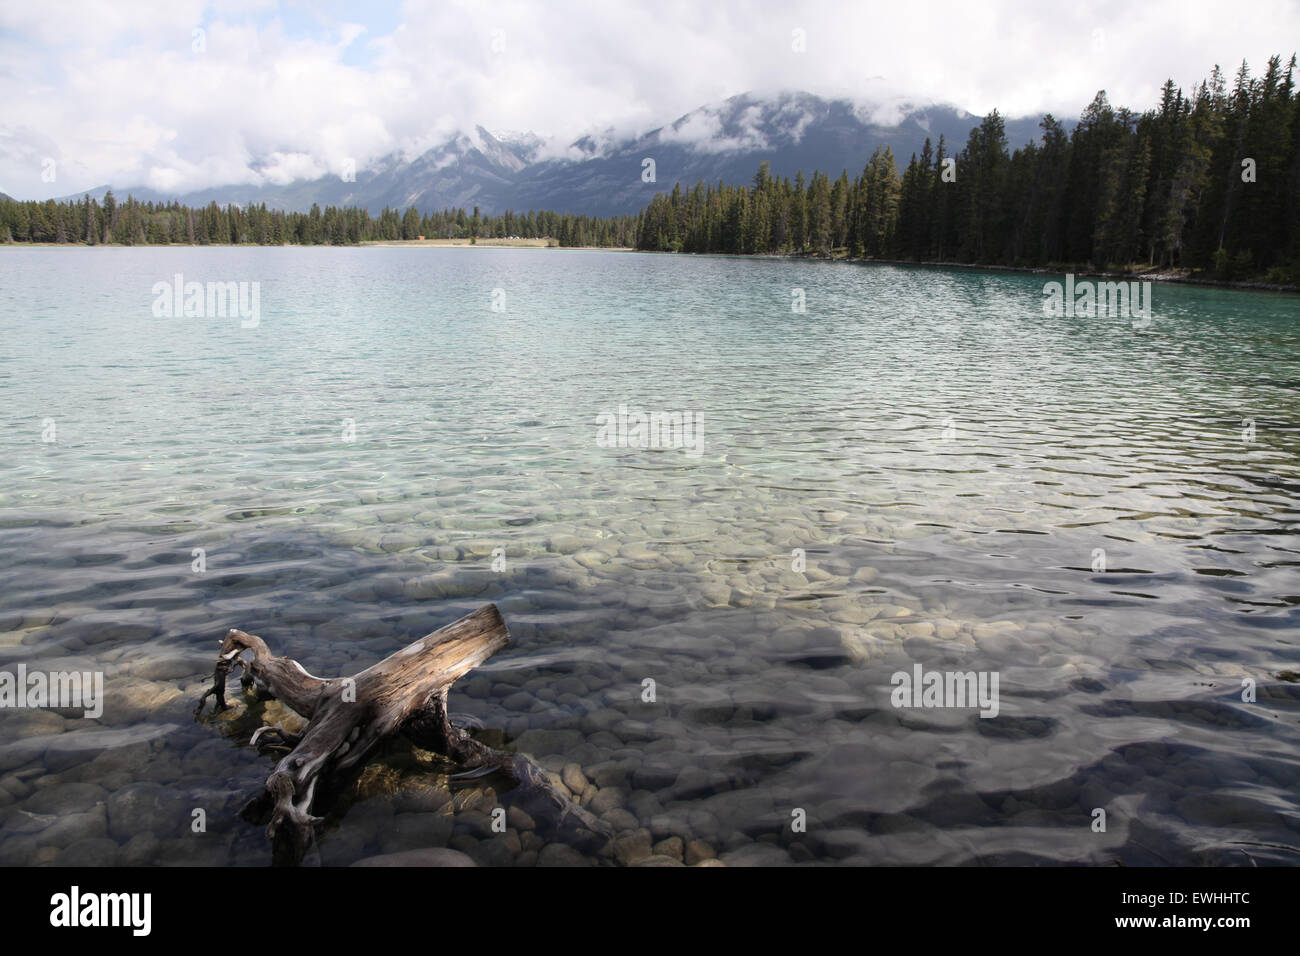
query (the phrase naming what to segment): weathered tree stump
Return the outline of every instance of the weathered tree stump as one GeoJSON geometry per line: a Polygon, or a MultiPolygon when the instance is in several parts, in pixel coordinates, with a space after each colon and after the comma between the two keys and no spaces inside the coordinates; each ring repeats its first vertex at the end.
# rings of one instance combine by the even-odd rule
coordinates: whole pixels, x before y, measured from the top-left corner
{"type": "Polygon", "coordinates": [[[266,825],[276,863],[298,863],[311,844],[315,826],[324,820],[313,812],[319,782],[336,781],[359,770],[385,740],[400,733],[417,746],[435,752],[463,770],[458,776],[476,777],[499,773],[514,785],[513,795],[537,821],[575,843],[595,849],[609,840],[611,828],[556,790],[543,770],[525,755],[494,750],[453,724],[447,708],[447,695],[452,683],[509,643],[509,632],[496,606],[491,604],[435,631],[350,678],[323,679],[310,675],[296,660],[273,656],[263,639],[232,628],[223,639],[212,686],[199,700],[195,714],[201,714],[207,697],[215,697],[215,711],[227,710],[226,680],[234,667],[242,668],[241,685],[260,699],[276,699],[309,721],[300,736],[264,725],[253,734],[250,743],[264,746],[274,739],[292,748],[268,777],[264,790],[241,810],[242,818],[266,825]]]}

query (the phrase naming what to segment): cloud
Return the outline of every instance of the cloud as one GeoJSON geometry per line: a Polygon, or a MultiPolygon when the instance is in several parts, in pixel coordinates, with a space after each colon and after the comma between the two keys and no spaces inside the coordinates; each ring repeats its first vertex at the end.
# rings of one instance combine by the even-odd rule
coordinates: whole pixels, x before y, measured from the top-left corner
{"type": "Polygon", "coordinates": [[[761,126],[762,110],[757,106],[749,106],[741,111],[735,119],[735,131],[726,131],[721,117],[714,109],[704,109],[693,112],[683,119],[663,129],[659,135],[660,142],[687,145],[700,152],[717,153],[752,150],[763,150],[771,147],[761,126]]]}
{"type": "MultiPolygon", "coordinates": [[[[1300,36],[1300,8],[1286,0],[1258,0],[1248,17],[1225,17],[1219,4],[1197,0],[1160,0],[1138,5],[1111,0],[1073,7],[1001,0],[978,4],[926,0],[896,5],[737,0],[704,5],[685,0],[595,5],[581,0],[407,3],[349,8],[267,0],[153,0],[101,5],[47,0],[0,7],[0,191],[27,198],[67,194],[107,182],[184,190],[230,182],[275,182],[308,170],[336,171],[349,158],[359,170],[394,151],[410,158],[476,126],[534,131],[547,139],[542,155],[566,155],[573,140],[596,129],[602,142],[647,132],[708,103],[754,89],[802,90],[851,99],[879,121],[889,121],[902,102],[949,102],[979,115],[995,107],[1007,115],[1076,114],[1104,87],[1114,103],[1140,108],[1152,105],[1166,76],[1189,88],[1219,62],[1229,74],[1244,56],[1259,72],[1281,38],[1300,36]],[[40,179],[45,157],[57,159],[56,183],[40,179]],[[795,31],[803,31],[805,51],[796,50],[795,31]]],[[[707,145],[712,128],[706,113],[668,135],[707,145]]],[[[713,145],[727,149],[758,133],[752,127],[713,145]]]]}

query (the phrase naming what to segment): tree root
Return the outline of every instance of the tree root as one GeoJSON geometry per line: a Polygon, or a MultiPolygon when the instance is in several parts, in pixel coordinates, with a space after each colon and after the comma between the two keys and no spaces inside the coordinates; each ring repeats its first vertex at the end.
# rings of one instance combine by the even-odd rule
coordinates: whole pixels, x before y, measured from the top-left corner
{"type": "Polygon", "coordinates": [[[449,717],[446,697],[453,682],[509,643],[508,630],[495,605],[490,604],[428,635],[351,678],[320,679],[311,675],[294,659],[273,656],[263,639],[232,628],[222,642],[211,687],[201,697],[194,713],[201,714],[207,697],[214,697],[216,713],[230,708],[224,692],[231,670],[240,666],[242,686],[260,699],[276,699],[309,721],[301,734],[288,733],[280,725],[259,727],[249,742],[260,748],[290,750],[276,765],[263,790],[239,812],[244,819],[266,825],[275,863],[298,863],[314,840],[314,828],[324,820],[313,812],[319,785],[358,769],[389,738],[399,733],[420,747],[436,752],[461,769],[460,778],[500,774],[512,784],[514,798],[546,829],[583,848],[595,851],[612,837],[612,828],[555,790],[544,770],[523,754],[499,752],[474,738],[449,717]]]}

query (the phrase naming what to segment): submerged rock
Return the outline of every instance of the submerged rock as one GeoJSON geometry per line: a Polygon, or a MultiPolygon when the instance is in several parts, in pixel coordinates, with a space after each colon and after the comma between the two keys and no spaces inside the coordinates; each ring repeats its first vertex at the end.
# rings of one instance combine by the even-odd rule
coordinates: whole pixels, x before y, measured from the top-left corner
{"type": "Polygon", "coordinates": [[[684,862],[690,867],[716,858],[716,854],[712,847],[704,841],[696,839],[686,843],[684,850],[684,862]]]}
{"type": "Polygon", "coordinates": [[[62,815],[72,813],[88,811],[104,804],[108,796],[107,790],[97,784],[81,782],[63,783],[36,790],[25,803],[23,809],[38,814],[62,815]]]}
{"type": "Polygon", "coordinates": [[[643,829],[618,838],[614,843],[614,850],[615,858],[624,865],[632,865],[652,855],[652,839],[649,831],[643,829]]]}
{"type": "Polygon", "coordinates": [[[537,866],[583,867],[592,865],[591,861],[573,848],[565,844],[559,843],[550,843],[541,849],[537,862],[537,866]]]}
{"type": "Polygon", "coordinates": [[[735,850],[721,855],[721,862],[728,866],[740,867],[790,866],[793,862],[786,850],[764,843],[750,843],[735,850]]]}
{"type": "Polygon", "coordinates": [[[673,836],[660,841],[653,846],[653,854],[672,858],[678,861],[682,861],[684,856],[684,842],[681,837],[673,836]]]}
{"type": "Polygon", "coordinates": [[[119,864],[122,852],[115,841],[102,837],[92,837],[72,843],[58,853],[53,862],[57,866],[89,867],[94,866],[114,866],[119,864]]]}
{"type": "Polygon", "coordinates": [[[155,783],[137,783],[112,793],[108,799],[108,812],[109,832],[115,839],[128,840],[141,833],[152,833],[162,838],[179,836],[188,833],[192,807],[186,795],[155,783]]]}
{"type": "Polygon", "coordinates": [[[478,865],[471,857],[460,851],[448,848],[428,848],[396,852],[368,857],[350,864],[355,867],[474,867],[478,865]]]}

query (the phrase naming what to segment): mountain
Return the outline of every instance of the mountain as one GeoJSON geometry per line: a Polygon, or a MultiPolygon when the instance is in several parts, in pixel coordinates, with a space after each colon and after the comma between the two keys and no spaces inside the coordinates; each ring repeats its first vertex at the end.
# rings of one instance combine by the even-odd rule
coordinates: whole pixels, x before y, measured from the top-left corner
{"type": "MultiPolygon", "coordinates": [[[[266,203],[268,207],[304,211],[312,205],[361,205],[376,215],[381,208],[414,206],[422,212],[477,205],[484,214],[545,209],[595,215],[631,214],[645,206],[656,192],[697,182],[748,184],[762,161],[770,161],[772,174],[793,177],[800,168],[809,176],[815,168],[836,178],[843,169],[853,178],[877,146],[890,146],[900,171],[929,136],[934,144],[944,135],[949,156],[961,149],[980,118],[950,105],[868,105],[793,91],[766,97],[748,92],[689,112],[671,123],[631,139],[582,137],[557,156],[547,156],[544,142],[533,135],[494,134],[479,126],[409,160],[393,154],[360,171],[351,183],[333,175],[281,185],[230,185],[168,197],[148,188],[118,188],[116,193],[154,201],[177,199],[188,205],[266,203]],[[645,159],[654,159],[655,182],[642,181],[645,159]]],[[[1037,117],[1006,120],[1007,141],[1012,150],[1039,136],[1037,117]]]]}
{"type": "MultiPolygon", "coordinates": [[[[789,93],[768,99],[744,93],[715,106],[704,106],[635,140],[575,162],[555,161],[537,163],[525,169],[505,198],[515,208],[545,208],[605,215],[637,211],[657,192],[669,189],[678,181],[688,188],[698,181],[749,184],[763,159],[770,162],[772,174],[793,178],[801,168],[808,177],[815,168],[835,178],[844,169],[851,178],[861,171],[876,146],[890,146],[901,174],[913,152],[919,154],[928,136],[936,147],[939,136],[944,135],[949,156],[963,147],[980,118],[951,106],[897,108],[892,122],[878,122],[862,107],[847,100],[828,100],[806,93],[789,93]],[[656,183],[642,183],[641,175],[645,158],[654,158],[656,183]]],[[[1006,122],[1008,143],[1015,149],[1038,136],[1038,117],[1006,122]]]]}
{"type": "MultiPolygon", "coordinates": [[[[264,203],[272,208],[307,212],[314,202],[322,206],[362,205],[376,215],[385,206],[400,208],[416,206],[422,211],[482,204],[481,197],[499,194],[531,163],[542,141],[528,134],[509,141],[498,138],[480,126],[470,134],[461,134],[409,161],[393,153],[365,169],[355,171],[355,182],[333,175],[281,185],[252,186],[244,184],[218,186],[177,195],[161,193],[148,187],[112,188],[120,198],[129,193],[142,201],[166,202],[177,200],[187,205],[264,203]]],[[[100,200],[109,187],[97,187],[88,193],[100,200]]]]}

